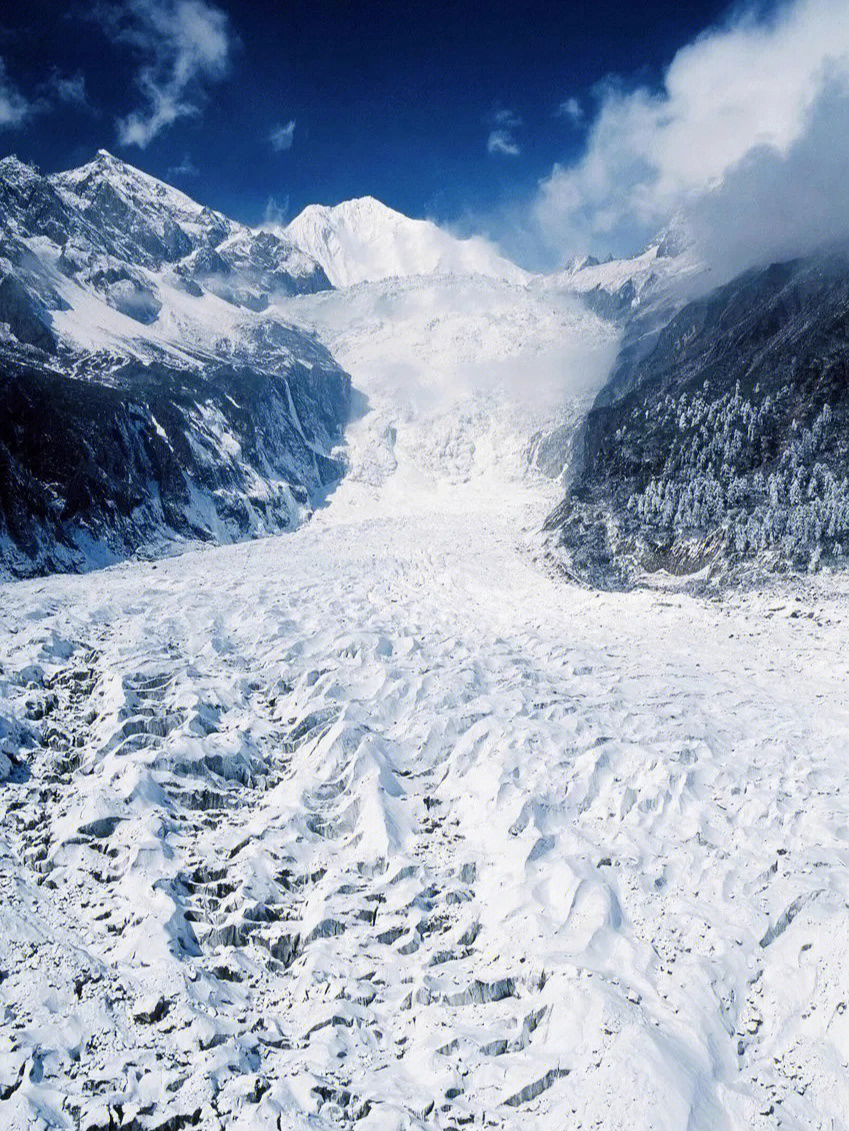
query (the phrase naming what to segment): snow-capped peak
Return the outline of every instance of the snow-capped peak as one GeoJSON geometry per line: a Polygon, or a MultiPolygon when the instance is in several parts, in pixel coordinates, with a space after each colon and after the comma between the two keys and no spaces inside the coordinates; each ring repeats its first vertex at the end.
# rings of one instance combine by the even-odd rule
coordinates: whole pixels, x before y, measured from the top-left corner
{"type": "Polygon", "coordinates": [[[201,211],[202,207],[185,194],[146,172],[115,156],[105,149],[99,149],[93,159],[81,166],[54,175],[51,179],[57,184],[77,191],[78,195],[85,195],[98,184],[107,181],[116,189],[133,196],[142,193],[151,198],[179,202],[184,207],[193,211],[201,211]]]}
{"type": "Polygon", "coordinates": [[[135,212],[143,214],[149,222],[155,219],[179,224],[188,230],[199,225],[206,230],[212,223],[216,228],[229,229],[230,223],[220,214],[208,209],[177,189],[115,156],[101,148],[92,160],[78,168],[53,175],[50,179],[61,194],[72,196],[75,204],[87,209],[103,191],[105,186],[135,212]]]}
{"type": "Polygon", "coordinates": [[[498,254],[494,246],[482,237],[458,238],[429,220],[412,219],[367,195],[332,206],[310,205],[283,230],[290,239],[320,263],[335,287],[393,277],[426,274],[479,274],[519,283],[527,282],[528,274],[516,265],[498,254]]]}
{"type": "Polygon", "coordinates": [[[110,253],[132,266],[159,271],[170,264],[182,278],[199,275],[195,282],[223,289],[211,278],[234,274],[224,288],[225,295],[258,309],[267,302],[269,293],[321,289],[329,284],[319,265],[282,235],[254,229],[201,204],[179,190],[101,149],[92,160],[80,167],[47,178],[50,187],[73,214],[82,217],[88,227],[107,239],[110,253]]]}

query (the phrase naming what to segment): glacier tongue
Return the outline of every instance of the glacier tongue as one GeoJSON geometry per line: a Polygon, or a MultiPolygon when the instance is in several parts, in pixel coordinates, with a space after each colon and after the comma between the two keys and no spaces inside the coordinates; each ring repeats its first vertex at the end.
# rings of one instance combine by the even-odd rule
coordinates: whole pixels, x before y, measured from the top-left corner
{"type": "Polygon", "coordinates": [[[762,599],[721,606],[645,592],[602,597],[550,579],[516,538],[540,517],[536,488],[504,485],[488,507],[472,483],[454,488],[453,510],[384,514],[342,501],[282,543],[276,539],[4,588],[1,621],[3,746],[16,763],[0,790],[3,856],[0,945],[5,1024],[0,1055],[4,1126],[105,1127],[335,1127],[570,1126],[698,1128],[766,1126],[770,1106],[805,1128],[844,1102],[842,980],[846,908],[843,770],[845,671],[831,661],[845,646],[845,601],[806,594],[803,619],[762,599]]]}

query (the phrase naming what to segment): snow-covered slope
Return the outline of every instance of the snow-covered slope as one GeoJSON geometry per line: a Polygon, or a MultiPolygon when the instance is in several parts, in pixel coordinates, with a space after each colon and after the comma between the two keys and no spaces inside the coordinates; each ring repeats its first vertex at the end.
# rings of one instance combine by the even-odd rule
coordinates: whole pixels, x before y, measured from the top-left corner
{"type": "Polygon", "coordinates": [[[138,552],[153,553],[191,538],[223,541],[293,527],[322,499],[343,468],[332,456],[348,416],[350,380],[313,336],[291,326],[267,311],[274,296],[330,287],[320,266],[285,239],[231,221],[103,151],[79,170],[47,177],[12,157],[0,164],[0,573],[23,575],[59,568],[85,568],[138,552]]]}
{"type": "MultiPolygon", "coordinates": [[[[182,192],[103,150],[99,150],[92,160],[80,167],[53,175],[50,180],[69,203],[103,219],[110,204],[116,214],[132,214],[139,230],[143,221],[147,224],[150,236],[156,236],[167,254],[169,244],[176,250],[183,250],[176,245],[213,244],[219,240],[221,231],[229,230],[230,223],[225,216],[202,206],[182,192]]],[[[132,239],[134,232],[114,230],[113,235],[132,239]]]]}
{"type": "Polygon", "coordinates": [[[560,288],[581,296],[585,303],[605,318],[622,321],[646,317],[646,308],[659,308],[660,317],[670,317],[666,312],[681,304],[687,297],[710,286],[709,276],[693,252],[687,248],[672,254],[665,254],[663,243],[654,243],[643,252],[630,258],[599,261],[591,257],[578,257],[566,269],[535,279],[536,283],[547,288],[560,288]]]}
{"type": "Polygon", "coordinates": [[[393,277],[437,273],[479,274],[516,282],[526,281],[527,273],[500,255],[490,243],[481,237],[459,239],[430,221],[411,219],[371,197],[363,197],[332,206],[310,205],[283,230],[286,236],[321,264],[333,285],[339,287],[393,277]]]}
{"type": "Polygon", "coordinates": [[[611,360],[617,333],[588,317],[577,334],[583,278],[532,280],[482,240],[458,240],[428,222],[410,220],[368,198],[331,209],[309,209],[283,234],[247,229],[102,150],[80,169],[48,177],[10,157],[0,163],[0,320],[9,326],[2,391],[9,404],[19,405],[22,389],[35,380],[47,412],[27,410],[36,432],[46,431],[65,458],[51,480],[40,451],[20,441],[18,432],[0,435],[0,452],[16,490],[0,518],[0,568],[18,573],[99,563],[189,537],[225,539],[295,524],[340,472],[332,450],[344,421],[345,379],[315,335],[345,364],[356,368],[359,388],[374,401],[367,425],[374,442],[359,449],[371,461],[383,461],[384,432],[399,403],[384,411],[379,382],[405,388],[405,405],[433,401],[438,414],[407,419],[404,436],[438,437],[457,415],[472,410],[482,428],[503,417],[502,447],[520,453],[533,435],[544,465],[557,474],[565,459],[562,430],[611,360]],[[124,389],[124,399],[95,413],[111,425],[88,436],[84,421],[49,411],[53,399],[91,412],[93,389],[61,396],[62,378],[124,389]],[[205,452],[203,464],[166,472],[175,446],[169,428],[191,435],[190,453],[205,452]],[[254,443],[251,412],[287,440],[271,461],[254,443]],[[106,475],[97,487],[71,487],[77,468],[104,464],[128,475],[126,483],[106,475]],[[346,288],[345,294],[323,303],[328,277],[311,253],[324,261],[334,279],[390,276],[346,288]],[[180,388],[183,422],[162,420],[168,381],[180,388]],[[584,341],[594,357],[596,332],[609,344],[602,363],[577,359],[584,341]],[[132,458],[107,452],[102,439],[121,434],[132,458]],[[213,425],[206,416],[204,386],[217,388],[213,425]],[[262,387],[262,398],[246,407],[241,393],[262,387]],[[111,495],[125,502],[104,526],[111,495]],[[513,382],[510,397],[498,399],[505,381],[513,382]],[[92,500],[101,500],[103,513],[91,513],[92,500]],[[35,537],[26,516],[38,514],[35,537]],[[39,376],[21,380],[26,365],[39,376]]]}

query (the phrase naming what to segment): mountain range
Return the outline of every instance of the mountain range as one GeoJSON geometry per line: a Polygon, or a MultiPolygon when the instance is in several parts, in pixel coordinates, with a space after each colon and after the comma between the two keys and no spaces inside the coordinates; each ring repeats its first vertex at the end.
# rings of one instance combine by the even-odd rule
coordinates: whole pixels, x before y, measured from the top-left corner
{"type": "Polygon", "coordinates": [[[487,254],[366,201],[332,210],[346,246],[244,227],[103,153],[81,169],[49,177],[10,158],[0,164],[0,1118],[2,1131],[513,1131],[589,1127],[618,1131],[767,1131],[845,1126],[849,1032],[844,969],[849,908],[845,771],[847,677],[846,466],[849,455],[849,263],[841,253],[758,268],[718,288],[690,251],[662,238],[633,260],[576,261],[551,276],[515,276],[487,254]]]}
{"type": "Polygon", "coordinates": [[[137,554],[157,554],[191,540],[226,541],[292,528],[312,512],[345,471],[342,441],[351,410],[351,383],[301,309],[285,301],[364,281],[424,275],[443,279],[441,304],[451,306],[450,278],[479,276],[497,287],[523,287],[530,277],[481,239],[460,240],[427,221],[411,220],[367,197],[332,208],[309,208],[283,231],[247,228],[102,150],[79,169],[48,176],[10,156],[0,164],[0,571],[10,576],[92,567],[137,554]]]}

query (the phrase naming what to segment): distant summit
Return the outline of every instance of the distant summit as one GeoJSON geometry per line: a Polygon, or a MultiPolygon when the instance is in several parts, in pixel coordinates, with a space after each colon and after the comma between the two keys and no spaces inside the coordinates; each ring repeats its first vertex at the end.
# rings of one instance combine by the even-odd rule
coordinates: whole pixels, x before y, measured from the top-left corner
{"type": "Polygon", "coordinates": [[[459,239],[430,221],[412,219],[386,206],[370,195],[332,206],[310,205],[283,230],[283,234],[321,265],[333,285],[337,287],[401,276],[440,274],[478,274],[523,284],[530,277],[521,268],[498,254],[492,244],[482,237],[459,239]]]}

